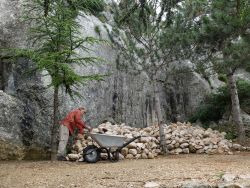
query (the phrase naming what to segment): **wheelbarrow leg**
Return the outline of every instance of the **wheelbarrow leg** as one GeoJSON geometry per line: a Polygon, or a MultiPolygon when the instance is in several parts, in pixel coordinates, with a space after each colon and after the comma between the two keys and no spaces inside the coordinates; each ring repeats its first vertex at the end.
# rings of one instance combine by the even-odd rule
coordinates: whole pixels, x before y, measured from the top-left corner
{"type": "Polygon", "coordinates": [[[108,155],[108,159],[111,160],[111,148],[108,148],[107,151],[108,155]]]}
{"type": "Polygon", "coordinates": [[[115,162],[118,161],[119,159],[119,153],[118,149],[113,152],[111,152],[111,148],[106,148],[104,147],[100,148],[100,151],[104,151],[100,153],[104,153],[105,150],[105,154],[106,152],[108,156],[108,160],[113,161],[111,162],[115,162]],[[117,161],[117,156],[118,156],[118,160],[117,161]]]}
{"type": "Polygon", "coordinates": [[[103,152],[100,153],[107,153],[109,161],[111,157],[110,154],[110,150],[107,148],[103,147],[99,149],[103,152]],[[105,151],[106,152],[103,151],[104,149],[105,151]]]}

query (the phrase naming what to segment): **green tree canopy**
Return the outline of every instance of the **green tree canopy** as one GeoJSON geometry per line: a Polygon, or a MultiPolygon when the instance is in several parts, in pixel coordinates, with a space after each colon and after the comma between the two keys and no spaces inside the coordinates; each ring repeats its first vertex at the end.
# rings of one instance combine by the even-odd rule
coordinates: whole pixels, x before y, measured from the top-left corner
{"type": "MultiPolygon", "coordinates": [[[[24,22],[30,26],[29,33],[29,40],[31,43],[31,47],[26,49],[19,49],[17,56],[22,55],[32,60],[36,65],[36,70],[46,70],[52,79],[50,86],[54,87],[54,103],[53,124],[51,130],[51,160],[55,160],[56,158],[58,119],[59,112],[58,111],[58,107],[60,102],[58,96],[60,87],[64,87],[68,93],[72,96],[75,94],[79,94],[77,91],[79,84],[83,84],[89,80],[100,80],[104,77],[98,74],[82,75],[76,73],[74,69],[73,65],[77,64],[84,65],[101,62],[102,58],[84,55],[81,54],[88,54],[91,45],[101,42],[94,38],[85,36],[84,37],[80,30],[82,27],[78,21],[78,17],[80,14],[80,10],[75,2],[67,0],[27,0],[24,4],[24,22]]],[[[83,1],[90,4],[83,5],[85,9],[92,10],[94,1],[99,3],[95,0],[90,3],[90,1],[83,1]]]]}

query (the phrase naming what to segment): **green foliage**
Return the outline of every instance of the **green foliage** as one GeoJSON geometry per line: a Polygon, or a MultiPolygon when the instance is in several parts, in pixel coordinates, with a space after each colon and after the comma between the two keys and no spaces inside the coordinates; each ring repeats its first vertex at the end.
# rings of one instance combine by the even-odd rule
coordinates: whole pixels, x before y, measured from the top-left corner
{"type": "Polygon", "coordinates": [[[250,85],[249,81],[241,80],[238,83],[238,91],[240,100],[240,104],[242,109],[249,114],[250,114],[250,91],[249,93],[250,89],[250,85]]]}
{"type": "Polygon", "coordinates": [[[220,181],[225,173],[224,172],[220,172],[217,176],[218,176],[218,177],[220,181]]]}
{"type": "Polygon", "coordinates": [[[81,10],[85,12],[90,12],[94,15],[99,15],[100,12],[104,11],[106,5],[104,1],[105,0],[67,0],[67,2],[73,10],[81,10]]]}
{"type": "Polygon", "coordinates": [[[199,64],[198,66],[204,69],[211,69],[219,73],[229,73],[229,68],[233,71],[238,68],[245,68],[249,67],[250,61],[250,35],[248,31],[250,28],[250,2],[246,0],[233,1],[223,0],[215,0],[211,1],[205,0],[189,0],[184,3],[183,19],[187,19],[192,25],[189,33],[193,33],[194,40],[189,42],[193,48],[194,46],[193,60],[199,64]],[[197,58],[197,54],[201,58],[197,58]],[[207,63],[210,59],[211,63],[207,63]]]}
{"type": "Polygon", "coordinates": [[[237,134],[235,130],[228,130],[226,133],[225,138],[229,140],[233,140],[237,138],[237,134]]]}
{"type": "Polygon", "coordinates": [[[198,108],[192,117],[190,117],[189,121],[194,122],[198,120],[199,120],[203,123],[206,123],[212,121],[217,121],[221,118],[224,113],[226,109],[226,107],[230,102],[230,95],[229,97],[228,92],[225,91],[225,87],[223,87],[219,89],[217,93],[209,95],[204,101],[198,108]]]}
{"type": "Polygon", "coordinates": [[[104,16],[106,15],[100,14],[96,16],[98,17],[98,19],[103,23],[105,23],[109,20],[104,16]]]}
{"type": "Polygon", "coordinates": [[[93,13],[95,15],[100,12],[104,11],[105,5],[105,4],[104,0],[83,0],[85,1],[80,0],[79,3],[79,7],[81,7],[84,9],[82,10],[87,9],[91,11],[91,13],[93,13]]]}
{"type": "Polygon", "coordinates": [[[101,31],[99,26],[95,26],[94,29],[96,33],[100,36],[101,36],[101,31]]]}
{"type": "Polygon", "coordinates": [[[89,53],[90,49],[85,46],[101,42],[99,40],[89,37],[82,38],[80,31],[80,26],[74,16],[79,14],[77,10],[72,9],[66,4],[64,0],[52,1],[50,3],[47,15],[44,14],[43,0],[33,0],[31,1],[27,1],[24,5],[24,21],[29,22],[31,25],[29,36],[29,40],[32,43],[33,49],[21,49],[17,50],[17,55],[26,56],[36,63],[38,70],[46,70],[52,79],[51,86],[57,87],[63,86],[71,96],[75,91],[72,89],[79,84],[83,84],[89,80],[101,80],[103,76],[99,75],[82,76],[76,73],[73,69],[72,64],[81,64],[86,65],[100,62],[102,61],[99,57],[81,56],[80,53],[84,51],[89,53]]]}
{"type": "Polygon", "coordinates": [[[225,74],[219,74],[218,77],[219,80],[225,83],[227,83],[227,78],[225,74]]]}
{"type": "Polygon", "coordinates": [[[119,4],[119,11],[116,12],[115,20],[118,25],[121,26],[130,28],[131,31],[134,35],[139,36],[146,32],[148,28],[149,30],[150,24],[150,14],[151,14],[153,10],[149,2],[145,1],[143,5],[133,0],[122,0],[119,4]]]}
{"type": "MultiPolygon", "coordinates": [[[[219,131],[220,132],[226,132],[225,138],[231,140],[233,140],[237,138],[237,132],[236,125],[232,124],[234,123],[227,122],[223,122],[225,123],[221,123],[218,125],[214,125],[216,126],[212,128],[214,129],[215,129],[219,131]]],[[[209,127],[211,128],[213,127],[209,127]]]]}
{"type": "MultiPolygon", "coordinates": [[[[230,107],[231,101],[231,100],[227,85],[222,87],[218,88],[217,92],[212,94],[208,95],[200,105],[194,114],[190,117],[189,121],[194,122],[198,120],[199,120],[203,123],[208,123],[211,121],[215,121],[215,122],[221,119],[227,108],[230,107]]],[[[249,113],[250,89],[250,81],[240,80],[237,83],[238,92],[239,96],[240,103],[243,110],[249,113]]]]}
{"type": "Polygon", "coordinates": [[[121,0],[116,9],[115,16],[115,20],[119,28],[125,31],[125,35],[122,35],[123,40],[123,44],[115,43],[120,50],[120,54],[125,59],[130,60],[125,64],[127,64],[125,69],[136,74],[141,71],[144,70],[151,80],[157,79],[158,71],[164,71],[170,68],[169,64],[182,58],[183,54],[181,48],[180,41],[189,40],[185,33],[184,22],[181,29],[179,29],[180,24],[179,24],[174,21],[177,14],[175,10],[178,5],[178,2],[171,2],[154,0],[150,1],[121,0]]]}

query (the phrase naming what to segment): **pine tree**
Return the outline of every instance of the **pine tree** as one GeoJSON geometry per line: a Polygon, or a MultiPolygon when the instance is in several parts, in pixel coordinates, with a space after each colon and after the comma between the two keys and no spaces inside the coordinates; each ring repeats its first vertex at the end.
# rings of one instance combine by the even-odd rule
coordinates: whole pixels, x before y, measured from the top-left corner
{"type": "Polygon", "coordinates": [[[56,160],[57,136],[58,124],[59,88],[61,87],[65,88],[66,92],[72,96],[78,94],[73,88],[90,80],[100,80],[104,77],[101,75],[97,75],[83,76],[76,73],[71,65],[76,64],[80,64],[85,65],[89,63],[96,63],[103,60],[97,57],[85,56],[80,55],[82,51],[88,52],[90,50],[87,46],[101,42],[91,37],[82,38],[80,31],[81,27],[77,21],[77,17],[79,14],[79,9],[73,7],[65,0],[29,0],[24,3],[24,21],[30,25],[29,41],[32,43],[32,49],[21,49],[17,50],[17,55],[25,56],[32,60],[36,65],[36,70],[46,70],[52,79],[50,86],[54,88],[54,101],[53,124],[51,130],[51,160],[56,160]]]}
{"type": "Polygon", "coordinates": [[[211,1],[205,0],[196,0],[192,1],[191,0],[185,2],[184,8],[186,12],[184,17],[188,18],[192,25],[191,31],[194,35],[194,42],[190,44],[193,49],[195,60],[198,64],[197,66],[206,72],[210,72],[213,71],[217,73],[222,73],[226,74],[230,91],[232,108],[232,115],[234,123],[238,126],[238,137],[240,142],[243,142],[245,138],[245,133],[240,111],[240,107],[235,77],[234,76],[235,71],[239,68],[244,68],[249,67],[250,59],[250,45],[249,41],[250,33],[249,31],[250,27],[250,2],[247,0],[234,0],[230,1],[226,0],[215,0],[211,1]]]}
{"type": "Polygon", "coordinates": [[[130,64],[123,64],[124,67],[128,72],[138,74],[142,72],[146,73],[150,81],[150,87],[152,90],[152,118],[151,122],[147,120],[147,125],[158,123],[159,126],[161,142],[163,153],[167,152],[165,141],[163,126],[163,114],[161,107],[159,85],[164,83],[164,80],[158,77],[165,71],[169,71],[168,67],[170,63],[178,59],[181,55],[179,41],[170,39],[175,33],[176,26],[173,20],[175,16],[174,8],[177,6],[179,1],[169,1],[165,0],[161,1],[156,0],[150,1],[144,0],[136,1],[128,0],[130,1],[122,0],[117,8],[117,14],[116,21],[120,27],[126,31],[125,46],[117,44],[121,51],[123,56],[128,59],[130,64]]]}

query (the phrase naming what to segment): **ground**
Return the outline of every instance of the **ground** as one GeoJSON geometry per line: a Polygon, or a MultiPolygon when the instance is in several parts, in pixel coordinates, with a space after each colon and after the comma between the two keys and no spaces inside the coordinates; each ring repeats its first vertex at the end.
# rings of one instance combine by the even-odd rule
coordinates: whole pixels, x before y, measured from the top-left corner
{"type": "Polygon", "coordinates": [[[184,181],[196,180],[207,181],[213,184],[214,183],[218,182],[225,173],[240,174],[250,174],[250,153],[241,153],[233,155],[180,155],[160,157],[156,159],[140,160],[125,160],[114,163],[107,161],[103,161],[93,164],[89,164],[81,162],[61,162],[39,161],[14,161],[0,162],[0,188],[20,188],[24,187],[28,188],[59,187],[78,187],[91,188],[114,187],[124,188],[131,187],[135,188],[143,187],[145,182],[152,181],[159,183],[163,187],[179,187],[184,181]]]}

